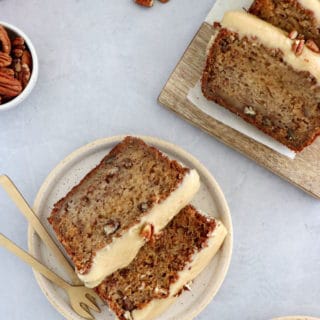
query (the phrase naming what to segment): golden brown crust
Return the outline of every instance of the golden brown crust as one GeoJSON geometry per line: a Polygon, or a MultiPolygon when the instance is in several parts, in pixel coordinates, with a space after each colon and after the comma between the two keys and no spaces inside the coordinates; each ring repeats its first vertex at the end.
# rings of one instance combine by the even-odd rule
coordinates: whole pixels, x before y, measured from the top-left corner
{"type": "Polygon", "coordinates": [[[98,294],[109,306],[115,313],[120,320],[126,320],[125,313],[130,313],[134,310],[138,309],[142,309],[153,300],[167,298],[170,293],[170,286],[178,280],[178,272],[184,270],[189,262],[191,261],[194,254],[206,246],[210,235],[216,227],[216,223],[214,219],[208,218],[202,215],[192,206],[188,205],[177,215],[159,235],[155,236],[154,241],[148,243],[141,249],[136,257],[128,267],[117,271],[108,277],[95,289],[98,294]]]}
{"type": "Polygon", "coordinates": [[[245,37],[241,39],[237,34],[225,29],[221,29],[209,52],[202,78],[202,90],[205,97],[216,102],[255,126],[260,130],[272,137],[296,152],[303,150],[306,146],[310,145],[320,133],[320,88],[313,76],[307,72],[298,72],[284,62],[282,52],[277,49],[270,49],[265,47],[255,39],[245,37]]]}
{"type": "Polygon", "coordinates": [[[52,226],[57,236],[79,272],[83,274],[87,273],[91,267],[95,253],[111,242],[113,238],[121,237],[126,231],[150,211],[154,205],[163,201],[178,187],[189,170],[173,160],[170,160],[154,147],[150,147],[140,139],[132,137],[126,137],[123,141],[114,147],[108,155],[104,157],[98,166],[91,171],[59,201],[55,204],[48,221],[52,226]]]}

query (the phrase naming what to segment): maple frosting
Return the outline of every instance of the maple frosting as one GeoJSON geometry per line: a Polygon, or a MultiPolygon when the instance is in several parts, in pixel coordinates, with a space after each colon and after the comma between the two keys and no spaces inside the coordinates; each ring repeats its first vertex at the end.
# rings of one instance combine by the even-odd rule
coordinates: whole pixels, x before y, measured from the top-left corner
{"type": "Polygon", "coordinates": [[[320,24],[320,1],[318,0],[298,0],[298,4],[299,3],[305,8],[308,10],[312,11],[315,17],[319,24],[320,24]]]}
{"type": "Polygon", "coordinates": [[[157,233],[168,224],[167,223],[175,216],[175,214],[188,204],[191,199],[198,190],[200,186],[200,181],[198,173],[194,170],[190,170],[177,189],[170,194],[170,196],[160,203],[155,205],[146,216],[143,217],[140,222],[132,227],[124,234],[119,238],[114,239],[111,243],[96,253],[91,267],[88,273],[83,274],[77,272],[78,277],[85,283],[85,286],[92,288],[98,285],[108,275],[118,269],[126,267],[134,258],[140,249],[144,244],[145,240],[140,234],[142,227],[147,224],[150,224],[154,226],[154,232],[157,233]]]}
{"type": "Polygon", "coordinates": [[[320,84],[320,55],[310,50],[305,46],[300,56],[297,56],[292,49],[294,42],[299,40],[291,40],[286,32],[248,13],[240,11],[230,11],[225,14],[221,23],[222,27],[237,33],[242,37],[248,37],[257,38],[260,43],[269,48],[275,48],[280,49],[283,53],[283,58],[285,62],[296,70],[301,71],[307,71],[314,76],[320,84]]]}

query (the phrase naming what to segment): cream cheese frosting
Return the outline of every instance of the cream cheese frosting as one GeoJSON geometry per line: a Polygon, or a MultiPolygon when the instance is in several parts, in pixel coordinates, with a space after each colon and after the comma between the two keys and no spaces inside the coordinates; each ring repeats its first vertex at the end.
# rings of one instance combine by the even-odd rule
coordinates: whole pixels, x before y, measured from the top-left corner
{"type": "Polygon", "coordinates": [[[221,23],[222,27],[237,33],[242,37],[256,37],[260,43],[269,48],[275,48],[280,49],[283,53],[283,58],[286,63],[298,71],[307,71],[314,76],[320,84],[320,55],[310,50],[305,46],[302,53],[299,57],[293,52],[292,47],[296,40],[291,40],[286,32],[248,13],[240,11],[230,11],[225,14],[221,23]]]}
{"type": "Polygon", "coordinates": [[[220,220],[216,220],[216,226],[208,240],[207,246],[194,254],[191,260],[182,271],[178,272],[178,279],[170,288],[170,292],[168,297],[163,299],[155,299],[142,309],[133,310],[127,317],[128,320],[151,320],[166,310],[176,299],[181,289],[200,274],[219,250],[228,232],[220,220]]]}
{"type": "Polygon", "coordinates": [[[114,238],[112,242],[102,249],[97,252],[95,256],[91,267],[88,273],[82,274],[76,271],[79,278],[87,287],[92,288],[97,286],[103,281],[105,277],[109,275],[118,269],[126,267],[134,258],[140,249],[145,243],[145,239],[140,234],[142,228],[147,224],[151,224],[154,229],[154,233],[157,233],[166,226],[171,219],[184,207],[189,203],[200,187],[200,179],[196,170],[190,170],[176,190],[175,190],[163,201],[152,208],[149,213],[140,220],[140,222],[133,226],[124,234],[118,238],[114,238]]]}
{"type": "Polygon", "coordinates": [[[308,10],[312,11],[315,17],[319,24],[320,24],[320,1],[318,0],[298,0],[298,4],[299,3],[305,8],[308,10]]]}

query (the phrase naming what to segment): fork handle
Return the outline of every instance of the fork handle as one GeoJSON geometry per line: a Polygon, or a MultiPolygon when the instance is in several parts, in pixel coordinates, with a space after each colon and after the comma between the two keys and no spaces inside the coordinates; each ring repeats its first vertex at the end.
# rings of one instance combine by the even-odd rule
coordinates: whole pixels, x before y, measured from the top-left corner
{"type": "Polygon", "coordinates": [[[0,232],[0,245],[7,249],[9,251],[13,253],[37,271],[57,285],[65,290],[69,288],[70,285],[66,282],[60,277],[42,264],[36,259],[28,253],[19,247],[13,242],[2,234],[0,232]]]}
{"type": "Polygon", "coordinates": [[[8,194],[13,201],[26,218],[42,240],[50,249],[59,262],[59,263],[68,274],[73,284],[78,285],[82,284],[75,272],[73,268],[70,264],[54,241],[40,221],[39,219],[30,207],[10,178],[5,175],[0,175],[0,184],[8,194]]]}

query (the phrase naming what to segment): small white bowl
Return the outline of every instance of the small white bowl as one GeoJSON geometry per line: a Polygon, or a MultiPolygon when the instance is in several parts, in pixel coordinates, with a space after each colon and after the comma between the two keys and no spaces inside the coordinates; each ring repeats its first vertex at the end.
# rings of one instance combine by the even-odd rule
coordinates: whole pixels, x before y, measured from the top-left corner
{"type": "Polygon", "coordinates": [[[2,25],[7,31],[11,40],[15,36],[20,36],[24,39],[27,46],[30,52],[32,59],[32,70],[30,79],[27,85],[20,94],[11,100],[0,105],[0,111],[11,109],[15,107],[28,97],[35,85],[38,77],[38,68],[39,70],[38,58],[34,47],[31,41],[27,35],[22,31],[18,28],[6,22],[0,21],[0,25],[2,25]]]}

